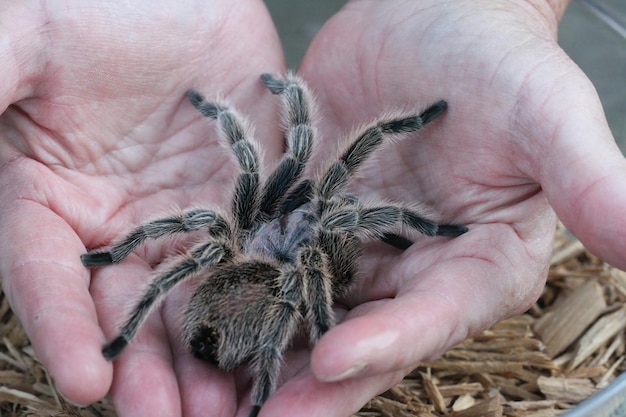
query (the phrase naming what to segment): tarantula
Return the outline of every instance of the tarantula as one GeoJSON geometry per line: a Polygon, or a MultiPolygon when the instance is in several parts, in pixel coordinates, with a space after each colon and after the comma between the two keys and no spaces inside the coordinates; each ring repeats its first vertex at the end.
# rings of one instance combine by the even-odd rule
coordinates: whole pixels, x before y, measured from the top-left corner
{"type": "Polygon", "coordinates": [[[345,191],[345,186],[364,161],[382,145],[388,135],[417,131],[443,113],[447,106],[445,101],[436,102],[421,113],[381,119],[363,129],[353,142],[317,178],[304,178],[304,170],[311,156],[315,133],[313,126],[314,104],[309,91],[301,79],[292,74],[284,78],[264,73],[260,78],[271,93],[282,96],[283,118],[287,149],[277,168],[266,179],[262,179],[257,147],[243,118],[223,103],[208,101],[196,91],[190,90],[186,95],[201,115],[217,120],[221,138],[229,147],[239,166],[230,213],[226,214],[210,209],[190,209],[176,215],[151,221],[138,227],[107,251],[88,252],[80,257],[85,266],[94,267],[120,262],[146,240],[195,231],[206,231],[206,239],[194,245],[184,254],[158,268],[155,276],[114,339],[103,347],[103,355],[109,360],[118,356],[131,341],[150,312],[175,285],[188,278],[198,277],[199,281],[186,308],[182,332],[185,343],[194,355],[227,371],[246,365],[251,365],[253,376],[251,417],[256,416],[261,406],[276,388],[283,353],[303,323],[307,322],[311,344],[315,343],[336,322],[331,307],[335,299],[344,294],[353,280],[363,241],[379,239],[402,249],[413,243],[400,234],[404,227],[430,236],[454,237],[467,232],[466,226],[451,224],[441,225],[427,218],[419,207],[388,203],[366,203],[345,191]]]}

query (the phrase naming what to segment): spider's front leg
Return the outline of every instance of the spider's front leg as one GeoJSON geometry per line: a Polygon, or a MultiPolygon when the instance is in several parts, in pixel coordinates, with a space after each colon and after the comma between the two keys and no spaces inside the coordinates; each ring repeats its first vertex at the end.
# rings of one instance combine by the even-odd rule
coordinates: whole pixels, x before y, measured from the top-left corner
{"type": "Polygon", "coordinates": [[[395,118],[386,118],[374,123],[362,131],[357,138],[324,173],[318,185],[317,193],[324,201],[328,201],[344,188],[350,178],[373,153],[383,144],[385,137],[391,134],[415,132],[441,115],[447,109],[447,103],[442,100],[435,103],[418,115],[412,115],[395,118]]]}
{"type": "Polygon", "coordinates": [[[444,236],[453,237],[461,235],[468,230],[465,226],[453,224],[439,224],[429,219],[419,209],[392,205],[367,208],[363,208],[358,204],[348,204],[343,207],[337,207],[332,203],[341,199],[343,189],[354,174],[368,157],[381,146],[386,136],[392,134],[414,132],[436,119],[447,109],[447,103],[442,100],[431,105],[418,115],[383,118],[363,130],[356,139],[324,173],[314,191],[319,198],[319,214],[329,231],[336,227],[340,230],[368,235],[401,249],[407,249],[413,242],[397,234],[402,224],[429,236],[444,236]]]}
{"type": "Polygon", "coordinates": [[[185,211],[179,215],[164,218],[155,220],[138,227],[119,243],[115,245],[108,251],[100,251],[92,252],[81,255],[82,264],[89,267],[101,266],[119,262],[131,253],[148,238],[155,239],[175,234],[184,233],[200,230],[208,230],[209,234],[215,236],[229,236],[231,231],[227,221],[220,215],[214,211],[203,209],[195,209],[185,211]]]}
{"type": "Polygon", "coordinates": [[[240,173],[236,183],[232,204],[233,216],[236,221],[237,228],[245,230],[251,228],[258,215],[259,207],[260,167],[258,145],[252,138],[252,131],[245,119],[234,110],[223,104],[209,101],[199,93],[193,90],[188,90],[187,96],[192,105],[204,116],[216,120],[222,140],[228,143],[239,165],[240,173]]]}
{"type": "Polygon", "coordinates": [[[315,111],[311,94],[304,83],[297,77],[290,73],[283,79],[270,74],[263,74],[261,78],[266,87],[273,93],[281,96],[283,103],[283,124],[285,128],[285,135],[287,142],[287,150],[276,170],[269,177],[264,187],[261,199],[261,213],[268,218],[272,218],[276,213],[287,192],[302,175],[303,171],[311,156],[315,132],[312,123],[315,111]]]}

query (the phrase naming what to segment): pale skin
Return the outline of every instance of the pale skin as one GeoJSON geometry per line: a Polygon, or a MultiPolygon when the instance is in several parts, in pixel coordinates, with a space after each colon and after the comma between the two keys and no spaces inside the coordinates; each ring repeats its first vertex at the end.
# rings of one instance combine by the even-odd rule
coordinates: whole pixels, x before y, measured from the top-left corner
{"type": "MultiPolygon", "coordinates": [[[[298,72],[316,93],[325,124],[319,128],[327,149],[333,147],[342,133],[388,109],[425,106],[443,97],[451,107],[418,137],[387,148],[353,188],[361,195],[430,203],[448,219],[468,224],[471,231],[456,239],[421,240],[404,253],[378,246],[370,248],[357,283],[338,309],[345,321],[331,329],[312,350],[298,345],[287,354],[282,387],[267,401],[259,416],[348,416],[373,396],[399,381],[410,369],[499,320],[524,311],[538,298],[545,280],[556,214],[593,252],[620,268],[626,268],[626,217],[626,164],[613,140],[595,92],[587,78],[556,45],[556,29],[567,2],[535,0],[385,1],[352,1],[321,29],[298,72]]],[[[224,191],[232,177],[234,167],[215,142],[210,122],[202,119],[183,96],[191,86],[207,95],[221,93],[252,120],[270,166],[279,158],[282,144],[275,120],[275,100],[257,79],[260,73],[285,71],[280,43],[262,2],[248,0],[234,5],[227,1],[150,4],[129,10],[71,2],[59,9],[33,2],[0,2],[0,29],[8,41],[0,45],[1,108],[0,136],[0,277],[12,306],[23,323],[39,358],[48,368],[61,394],[74,403],[88,404],[110,394],[120,416],[246,416],[250,407],[247,376],[226,374],[199,363],[186,352],[177,337],[180,303],[190,289],[185,284],[172,293],[115,363],[105,362],[100,350],[124,317],[124,309],[149,277],[150,265],[179,247],[155,245],[119,264],[92,274],[81,265],[79,257],[86,249],[106,244],[133,226],[168,209],[200,204],[227,207],[224,191]]],[[[317,163],[330,156],[324,151],[317,163]]]]}

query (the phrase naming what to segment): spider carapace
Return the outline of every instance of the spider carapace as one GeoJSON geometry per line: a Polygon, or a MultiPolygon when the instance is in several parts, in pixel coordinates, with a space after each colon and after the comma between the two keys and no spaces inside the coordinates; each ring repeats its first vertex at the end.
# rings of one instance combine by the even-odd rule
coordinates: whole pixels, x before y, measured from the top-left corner
{"type": "Polygon", "coordinates": [[[422,206],[383,202],[375,203],[363,201],[346,191],[346,185],[365,160],[380,147],[388,136],[417,131],[443,113],[448,105],[443,101],[436,102],[420,113],[380,118],[361,130],[339,156],[315,177],[305,178],[305,168],[313,152],[315,111],[312,96],[304,82],[292,73],[283,78],[265,73],[260,77],[271,93],[282,96],[283,120],[287,149],[277,168],[266,179],[261,176],[258,146],[242,116],[224,103],[209,101],[193,89],[187,93],[189,100],[202,115],[216,120],[221,139],[230,148],[239,167],[230,214],[207,208],[196,208],[143,224],[105,251],[88,252],[80,258],[88,268],[120,262],[147,239],[155,239],[181,233],[206,231],[207,237],[176,258],[157,267],[154,277],[120,329],[119,334],[103,348],[104,357],[114,359],[131,342],[149,313],[175,285],[188,278],[197,277],[199,282],[186,307],[182,328],[183,339],[194,355],[228,371],[248,364],[253,375],[251,416],[257,416],[261,406],[276,388],[283,354],[302,325],[307,324],[311,344],[315,343],[335,322],[332,306],[335,299],[347,291],[356,272],[362,243],[380,239],[403,250],[412,243],[401,231],[419,232],[429,236],[456,237],[468,231],[464,225],[438,224],[429,218],[422,206]]]}

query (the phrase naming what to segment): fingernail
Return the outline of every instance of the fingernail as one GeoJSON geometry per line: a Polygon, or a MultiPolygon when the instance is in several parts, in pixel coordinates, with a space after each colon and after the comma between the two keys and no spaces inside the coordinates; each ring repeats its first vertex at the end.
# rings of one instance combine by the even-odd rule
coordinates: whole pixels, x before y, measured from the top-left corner
{"type": "Polygon", "coordinates": [[[323,381],[332,382],[356,377],[364,373],[370,364],[372,358],[382,358],[389,355],[389,351],[397,341],[400,336],[399,332],[392,330],[386,330],[365,338],[357,342],[350,347],[351,356],[358,361],[353,366],[340,373],[326,377],[323,381]]]}
{"type": "Polygon", "coordinates": [[[340,373],[335,375],[331,375],[325,378],[324,377],[324,382],[334,382],[355,377],[364,372],[367,367],[367,363],[357,363],[357,364],[340,373]]]}

